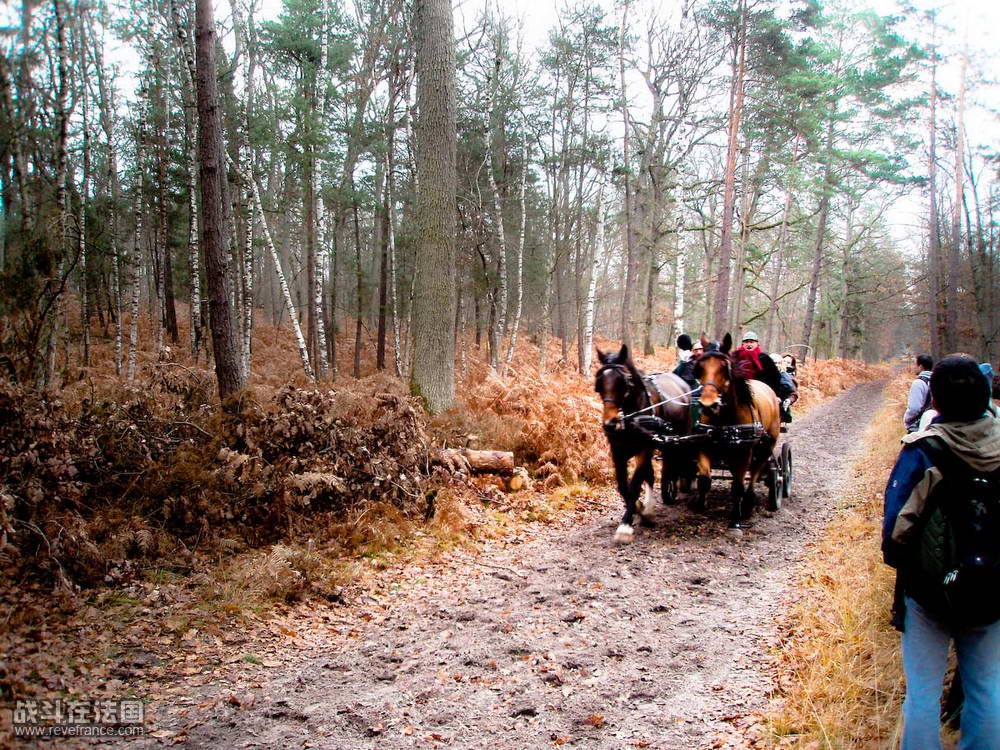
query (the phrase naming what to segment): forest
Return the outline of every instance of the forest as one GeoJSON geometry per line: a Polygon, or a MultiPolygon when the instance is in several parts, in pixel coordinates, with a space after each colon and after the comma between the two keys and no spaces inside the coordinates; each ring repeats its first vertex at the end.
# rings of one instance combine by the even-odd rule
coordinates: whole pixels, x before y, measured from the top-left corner
{"type": "MultiPolygon", "coordinates": [[[[453,80],[455,243],[444,267],[422,250],[419,220],[418,46],[414,44],[414,6],[401,2],[287,2],[265,21],[258,3],[221,6],[213,51],[225,162],[224,275],[240,370],[253,373],[252,331],[258,320],[285,327],[297,343],[303,372],[320,379],[359,374],[366,359],[405,378],[423,354],[421,315],[440,315],[459,347],[487,347],[491,366],[502,373],[519,337],[560,343],[557,366],[589,372],[594,333],[628,342],[648,353],[683,332],[759,329],[765,347],[877,361],[908,348],[940,353],[963,348],[988,361],[996,355],[996,144],[978,138],[990,77],[958,34],[930,11],[894,16],[819,2],[777,3],[566,4],[539,48],[528,46],[523,21],[487,5],[455,36],[453,80]],[[446,276],[447,295],[424,311],[420,269],[446,276]],[[907,199],[923,208],[920,227],[893,228],[892,207],[907,199]]],[[[34,387],[56,387],[89,362],[94,339],[113,340],[115,372],[135,377],[140,317],[150,317],[155,349],[168,345],[206,357],[210,294],[202,232],[207,217],[200,191],[194,6],[186,3],[67,3],[56,0],[9,10],[2,79],[2,357],[9,376],[34,387]]]]}
{"type": "MultiPolygon", "coordinates": [[[[758,334],[764,350],[798,356],[804,435],[814,440],[805,487],[815,500],[870,418],[898,421],[888,363],[959,351],[996,364],[1000,348],[1000,159],[993,52],[974,37],[989,20],[930,5],[869,8],[846,0],[568,0],[531,14],[500,2],[418,0],[25,0],[0,8],[0,609],[0,654],[68,632],[104,633],[107,664],[135,656],[128,626],[155,620],[162,643],[186,648],[224,621],[231,630],[261,599],[284,606],[307,600],[334,607],[382,596],[365,576],[410,560],[422,544],[441,554],[597,513],[607,521],[619,508],[592,382],[597,352],[627,346],[646,370],[673,369],[678,335],[758,334]],[[482,477],[450,452],[473,449],[510,452],[517,469],[482,477]],[[847,390],[865,418],[850,426],[822,410],[847,390]],[[62,597],[60,626],[46,610],[47,597],[62,597]],[[884,400],[868,381],[889,382],[884,400]],[[843,439],[822,453],[819,437],[843,439]]],[[[88,667],[54,665],[33,644],[37,657],[14,667],[0,659],[0,699],[43,694],[54,670],[70,692],[87,683],[88,667]]],[[[701,540],[729,555],[707,521],[683,519],[670,539],[701,540]]],[[[851,719],[883,740],[891,699],[874,719],[851,719]]],[[[606,725],[603,712],[580,708],[588,733],[606,725]]],[[[160,684],[178,677],[164,648],[160,684]]],[[[576,539],[573,555],[601,566],[576,539]]],[[[893,447],[896,436],[883,424],[880,442],[893,447]]],[[[201,737],[204,746],[227,746],[230,739],[201,737]]]]}

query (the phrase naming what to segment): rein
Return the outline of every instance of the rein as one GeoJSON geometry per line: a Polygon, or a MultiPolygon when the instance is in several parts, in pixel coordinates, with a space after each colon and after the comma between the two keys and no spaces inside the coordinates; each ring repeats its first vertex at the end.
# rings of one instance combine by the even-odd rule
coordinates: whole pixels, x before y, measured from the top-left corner
{"type": "Polygon", "coordinates": [[[652,410],[660,406],[682,400],[683,398],[692,396],[700,392],[702,387],[700,384],[698,387],[687,392],[681,394],[677,396],[654,403],[649,406],[630,413],[623,416],[623,419],[627,419],[652,410]]]}

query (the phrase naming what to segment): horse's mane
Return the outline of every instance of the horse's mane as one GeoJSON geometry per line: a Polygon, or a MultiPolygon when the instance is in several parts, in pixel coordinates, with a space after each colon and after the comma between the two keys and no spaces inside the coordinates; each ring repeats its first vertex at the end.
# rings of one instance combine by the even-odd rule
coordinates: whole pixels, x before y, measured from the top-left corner
{"type": "Polygon", "coordinates": [[[699,357],[695,367],[695,377],[700,377],[702,361],[711,358],[721,359],[727,362],[730,374],[730,379],[736,400],[740,404],[748,405],[752,403],[752,393],[749,379],[742,375],[731,356],[720,349],[717,342],[711,342],[705,352],[699,357]]]}
{"type": "Polygon", "coordinates": [[[740,368],[732,367],[732,385],[737,401],[742,404],[749,405],[753,403],[752,391],[750,385],[750,380],[737,371],[740,368]]]}

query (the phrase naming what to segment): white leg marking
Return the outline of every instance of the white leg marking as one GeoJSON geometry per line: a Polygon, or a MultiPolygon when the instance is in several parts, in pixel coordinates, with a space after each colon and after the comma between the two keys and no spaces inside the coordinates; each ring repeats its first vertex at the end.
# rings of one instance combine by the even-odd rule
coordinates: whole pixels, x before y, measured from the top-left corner
{"type": "Polygon", "coordinates": [[[644,483],[644,497],[637,498],[636,508],[639,515],[643,517],[647,517],[651,515],[655,506],[655,497],[653,487],[644,483]]]}
{"type": "Polygon", "coordinates": [[[616,543],[624,544],[632,542],[634,538],[634,530],[632,526],[627,524],[622,523],[618,527],[615,533],[614,539],[616,543]]]}

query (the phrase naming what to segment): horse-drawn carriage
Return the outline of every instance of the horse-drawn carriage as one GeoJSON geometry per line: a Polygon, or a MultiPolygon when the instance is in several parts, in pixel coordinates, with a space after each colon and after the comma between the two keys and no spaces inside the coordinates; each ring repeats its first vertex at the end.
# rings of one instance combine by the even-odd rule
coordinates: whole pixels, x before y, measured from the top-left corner
{"type": "MultiPolygon", "coordinates": [[[[685,453],[695,449],[709,452],[713,468],[711,478],[732,478],[729,470],[721,467],[727,453],[744,450],[748,447],[753,451],[762,450],[766,445],[764,428],[760,422],[717,426],[700,422],[695,414],[691,430],[686,434],[677,434],[671,424],[657,417],[640,415],[632,418],[633,428],[643,431],[649,440],[661,451],[661,459],[665,462],[684,461],[685,453]]],[[[768,492],[765,506],[770,512],[779,510],[783,500],[790,497],[793,475],[792,448],[786,439],[773,449],[767,451],[767,460],[758,480],[766,486],[768,492]]]]}
{"type": "Polygon", "coordinates": [[[738,530],[751,515],[756,502],[754,484],[760,480],[767,488],[766,508],[775,512],[790,494],[793,475],[792,449],[787,440],[781,441],[781,408],[773,389],[761,381],[744,379],[733,367],[728,351],[732,341],[727,333],[722,345],[709,345],[694,365],[698,385],[693,390],[676,376],[662,374],[642,375],[632,362],[626,346],[618,354],[599,353],[601,365],[595,378],[595,388],[604,403],[604,429],[609,441],[619,490],[625,503],[625,512],[615,536],[620,542],[632,539],[634,514],[645,518],[652,506],[653,456],[657,449],[662,457],[661,492],[664,503],[675,502],[680,488],[696,478],[697,488],[689,503],[695,511],[704,511],[713,476],[726,476],[714,467],[725,466],[732,481],[730,527],[738,530]],[[628,476],[628,460],[634,457],[636,469],[628,476]],[[645,500],[638,498],[645,483],[645,500]]]}

